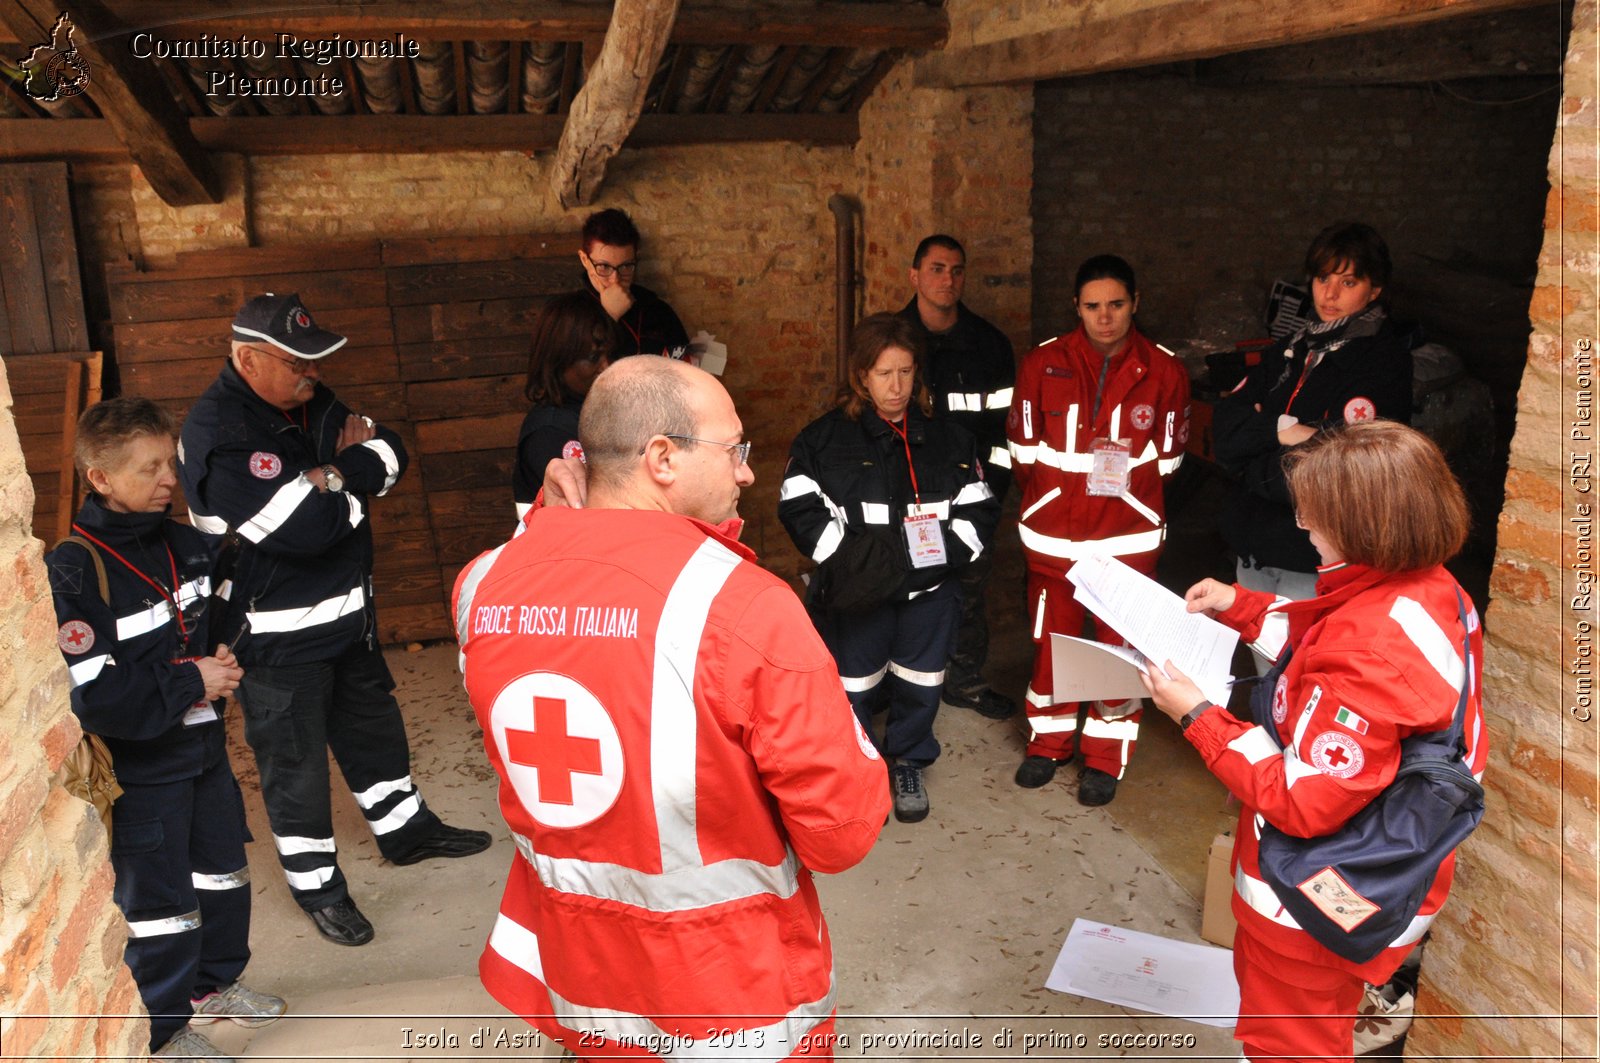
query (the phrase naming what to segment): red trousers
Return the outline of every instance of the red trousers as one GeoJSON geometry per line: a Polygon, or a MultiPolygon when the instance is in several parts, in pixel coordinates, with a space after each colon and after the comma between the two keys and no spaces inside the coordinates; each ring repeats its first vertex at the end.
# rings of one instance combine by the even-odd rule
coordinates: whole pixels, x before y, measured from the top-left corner
{"type": "Polygon", "coordinates": [[[1340,970],[1286,957],[1260,944],[1241,926],[1234,943],[1234,968],[1242,1001],[1234,1036],[1243,1043],[1245,1056],[1253,1063],[1352,1063],[1354,1026],[1364,994],[1364,979],[1340,970]]]}
{"type": "MultiPolygon", "coordinates": [[[[1035,652],[1032,676],[1026,698],[1026,710],[1032,730],[1026,754],[1046,756],[1061,760],[1080,750],[1085,764],[1120,779],[1135,747],[1142,710],[1142,702],[1054,703],[1054,684],[1049,635],[1053,632],[1083,638],[1086,618],[1091,625],[1092,637],[1103,644],[1124,645],[1122,637],[1088,612],[1073,596],[1074,587],[1070,582],[1029,572],[1028,597],[1035,652]],[[1078,719],[1080,708],[1084,709],[1081,729],[1078,719]]],[[[1154,554],[1121,559],[1146,575],[1154,572],[1154,554]]]]}

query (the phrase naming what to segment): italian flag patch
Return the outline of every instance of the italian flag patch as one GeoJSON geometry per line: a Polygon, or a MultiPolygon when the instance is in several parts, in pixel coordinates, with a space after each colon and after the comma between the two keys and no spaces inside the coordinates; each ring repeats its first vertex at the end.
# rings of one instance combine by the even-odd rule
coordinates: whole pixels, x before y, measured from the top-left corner
{"type": "Polygon", "coordinates": [[[1359,734],[1367,734],[1369,726],[1364,718],[1341,705],[1334,717],[1335,722],[1359,734]]]}

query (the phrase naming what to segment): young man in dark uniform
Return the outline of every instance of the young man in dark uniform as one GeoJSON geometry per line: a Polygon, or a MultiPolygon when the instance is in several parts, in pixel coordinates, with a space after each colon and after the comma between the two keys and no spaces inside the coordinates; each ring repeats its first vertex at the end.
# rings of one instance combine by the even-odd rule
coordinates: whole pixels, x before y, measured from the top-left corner
{"type": "MultiPolygon", "coordinates": [[[[916,295],[898,314],[922,330],[926,351],[925,378],[934,396],[934,417],[947,418],[971,432],[979,442],[978,452],[991,490],[1002,505],[1012,479],[1005,427],[1016,371],[1013,346],[1002,331],[966,307],[962,301],[966,269],[964,248],[955,238],[938,233],[920,241],[908,277],[916,295]]],[[[990,718],[1003,719],[1016,712],[1015,702],[993,690],[982,674],[987,657],[989,637],[986,607],[986,590],[993,563],[992,551],[962,570],[963,613],[955,650],[949,664],[941,698],[951,705],[970,708],[990,718]]]]}
{"type": "Polygon", "coordinates": [[[690,342],[684,326],[669,304],[647,288],[634,283],[638,262],[639,232],[625,212],[614,208],[590,214],[583,226],[579,258],[585,270],[588,287],[617,325],[617,345],[612,361],[636,354],[651,354],[682,358],[690,342]]]}

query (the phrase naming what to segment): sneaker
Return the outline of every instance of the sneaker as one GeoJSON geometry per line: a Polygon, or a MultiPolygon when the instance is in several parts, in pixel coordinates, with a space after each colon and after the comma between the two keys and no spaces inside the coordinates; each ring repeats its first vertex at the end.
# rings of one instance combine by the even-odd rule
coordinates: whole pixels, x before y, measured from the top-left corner
{"type": "Polygon", "coordinates": [[[212,1063],[235,1063],[234,1059],[225,1055],[218,1047],[202,1034],[186,1026],[171,1038],[158,1050],[152,1054],[152,1058],[192,1061],[206,1060],[212,1063]]]}
{"type": "Polygon", "coordinates": [[[320,933],[327,939],[338,944],[350,946],[364,945],[373,939],[375,930],[349,897],[330,906],[307,913],[320,933]]]}
{"type": "Polygon", "coordinates": [[[1101,770],[1085,767],[1080,776],[1078,795],[1079,803],[1088,806],[1099,806],[1107,804],[1113,799],[1118,785],[1117,778],[1101,770]]]}
{"type": "Polygon", "coordinates": [[[254,991],[237,982],[191,1002],[194,1010],[190,1025],[201,1026],[225,1019],[241,1026],[253,1028],[268,1024],[281,1017],[286,1012],[286,1002],[280,997],[254,991]]]}
{"type": "Polygon", "coordinates": [[[457,858],[472,855],[488,849],[492,841],[489,832],[451,827],[441,822],[409,851],[403,855],[391,858],[392,863],[403,866],[411,865],[430,858],[457,858]]]}
{"type": "Polygon", "coordinates": [[[891,780],[893,796],[894,814],[899,821],[908,823],[922,821],[929,813],[929,803],[927,793],[922,780],[922,768],[910,765],[898,764],[891,769],[891,780]]]}
{"type": "Polygon", "coordinates": [[[990,719],[1005,719],[1015,714],[1017,706],[1014,700],[998,693],[980,682],[979,686],[958,687],[946,682],[941,695],[944,702],[953,706],[971,709],[990,719]]]}
{"type": "Polygon", "coordinates": [[[1025,788],[1040,788],[1051,781],[1058,767],[1069,763],[1073,758],[1072,753],[1062,758],[1055,758],[1039,755],[1027,755],[1015,773],[1015,781],[1018,786],[1025,788]]]}

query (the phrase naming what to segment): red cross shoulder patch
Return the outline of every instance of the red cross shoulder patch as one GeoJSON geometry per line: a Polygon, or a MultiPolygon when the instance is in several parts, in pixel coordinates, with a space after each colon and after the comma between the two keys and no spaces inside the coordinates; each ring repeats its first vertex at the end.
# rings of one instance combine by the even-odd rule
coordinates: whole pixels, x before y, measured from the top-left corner
{"type": "Polygon", "coordinates": [[[1313,742],[1310,754],[1311,763],[1321,773],[1340,778],[1350,778],[1360,773],[1364,765],[1364,753],[1361,747],[1350,735],[1334,731],[1322,732],[1313,742]]]}
{"type": "Polygon", "coordinates": [[[1149,404],[1138,404],[1131,409],[1131,421],[1134,427],[1141,431],[1147,430],[1153,425],[1155,417],[1153,406],[1149,404]]]}
{"type": "Polygon", "coordinates": [[[74,655],[80,655],[92,648],[95,638],[93,630],[87,623],[80,620],[70,620],[60,626],[58,633],[58,644],[63,652],[74,655]]]}
{"type": "Polygon", "coordinates": [[[1343,409],[1344,420],[1348,424],[1374,420],[1376,416],[1376,411],[1374,403],[1366,397],[1359,396],[1348,400],[1343,409]]]}
{"type": "Polygon", "coordinates": [[[579,441],[574,439],[566,442],[563,447],[562,452],[562,457],[566,459],[576,458],[581,461],[586,461],[582,446],[579,441]]]}
{"type": "Polygon", "coordinates": [[[283,468],[282,460],[278,455],[268,452],[254,452],[249,459],[249,469],[252,475],[260,479],[268,480],[278,478],[283,468]]]}

